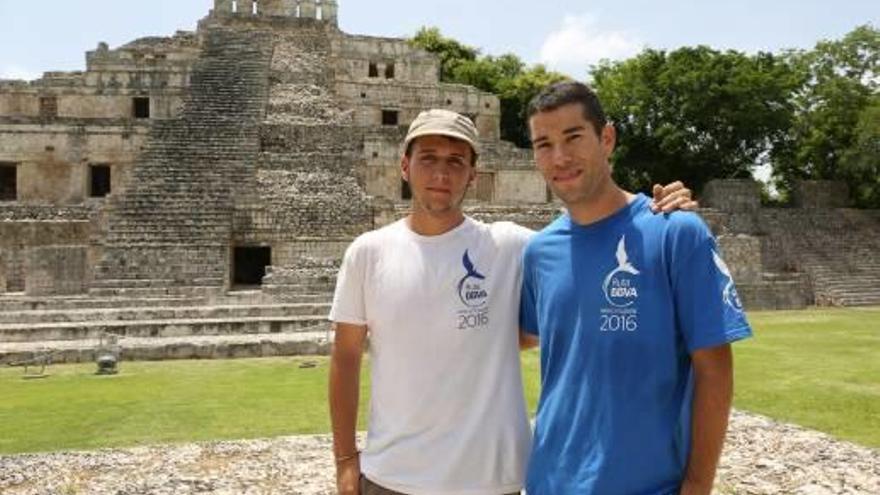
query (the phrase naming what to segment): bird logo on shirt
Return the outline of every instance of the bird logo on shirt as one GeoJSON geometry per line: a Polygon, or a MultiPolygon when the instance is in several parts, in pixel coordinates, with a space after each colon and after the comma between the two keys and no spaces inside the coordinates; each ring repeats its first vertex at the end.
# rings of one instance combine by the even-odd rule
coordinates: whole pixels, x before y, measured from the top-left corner
{"type": "Polygon", "coordinates": [[[724,302],[734,309],[740,311],[743,309],[741,301],[735,288],[732,276],[729,268],[727,265],[717,252],[718,251],[712,250],[714,262],[720,273],[726,277],[727,277],[728,281],[723,291],[723,298],[724,302]]]}
{"type": "Polygon", "coordinates": [[[619,307],[626,307],[632,305],[636,300],[638,296],[638,291],[635,281],[635,276],[639,275],[640,271],[629,261],[629,257],[626,250],[625,235],[622,235],[617,247],[616,254],[617,267],[608,274],[603,283],[603,288],[607,301],[614,306],[619,307]]]}
{"type": "Polygon", "coordinates": [[[480,282],[486,278],[483,274],[479,273],[469,256],[468,250],[466,250],[462,259],[462,263],[466,273],[458,284],[458,289],[459,297],[466,306],[473,307],[479,306],[485,303],[488,294],[480,282]]]}

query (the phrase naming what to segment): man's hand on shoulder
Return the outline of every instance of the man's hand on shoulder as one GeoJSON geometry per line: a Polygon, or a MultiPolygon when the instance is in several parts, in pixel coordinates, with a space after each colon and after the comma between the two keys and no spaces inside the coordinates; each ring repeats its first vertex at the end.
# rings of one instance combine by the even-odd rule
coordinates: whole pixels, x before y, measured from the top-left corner
{"type": "Polygon", "coordinates": [[[519,334],[519,338],[520,350],[526,350],[538,347],[539,345],[539,339],[536,335],[520,330],[519,334]]]}
{"type": "Polygon", "coordinates": [[[691,211],[696,210],[699,206],[698,202],[692,199],[692,191],[688,188],[679,180],[665,186],[657,184],[653,186],[653,200],[651,206],[652,211],[656,213],[662,212],[667,213],[677,210],[687,210],[691,211]]]}

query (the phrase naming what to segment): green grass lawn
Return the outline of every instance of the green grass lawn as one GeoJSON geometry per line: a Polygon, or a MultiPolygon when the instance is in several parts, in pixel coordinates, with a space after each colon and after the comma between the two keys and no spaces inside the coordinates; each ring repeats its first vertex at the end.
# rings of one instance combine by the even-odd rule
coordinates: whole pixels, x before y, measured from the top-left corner
{"type": "MultiPolygon", "coordinates": [[[[0,453],[11,453],[94,448],[202,440],[249,438],[329,432],[326,392],[327,358],[273,358],[217,361],[122,362],[120,375],[105,377],[94,376],[94,364],[51,366],[49,378],[24,380],[20,369],[0,368],[0,453]],[[309,369],[299,367],[306,362],[317,364],[309,369]]],[[[865,309],[751,313],[750,319],[756,329],[756,338],[736,345],[736,407],[814,428],[867,445],[880,446],[880,308],[865,309]]],[[[534,412],[538,391],[538,353],[534,351],[523,354],[523,368],[530,411],[534,412]]],[[[362,400],[361,418],[365,416],[366,400],[362,400]]],[[[364,375],[364,399],[369,385],[364,375]]]]}
{"type": "Polygon", "coordinates": [[[758,413],[829,433],[837,437],[880,448],[880,308],[874,308],[765,312],[749,313],[749,319],[756,333],[754,338],[734,345],[736,390],[734,403],[737,408],[758,413]]]}

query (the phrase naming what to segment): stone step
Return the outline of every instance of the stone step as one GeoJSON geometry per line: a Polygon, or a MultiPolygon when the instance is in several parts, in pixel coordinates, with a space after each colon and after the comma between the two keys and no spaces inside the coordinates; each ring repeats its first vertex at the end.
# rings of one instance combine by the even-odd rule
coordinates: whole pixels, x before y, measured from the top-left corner
{"type": "Polygon", "coordinates": [[[863,297],[847,297],[838,299],[840,305],[845,306],[880,306],[880,296],[874,296],[872,297],[867,296],[863,297]]]}
{"type": "Polygon", "coordinates": [[[39,298],[24,296],[7,296],[0,296],[0,312],[53,310],[59,311],[97,309],[104,308],[171,307],[184,306],[195,306],[207,302],[205,297],[186,297],[182,296],[174,297],[142,298],[92,298],[85,296],[39,298]]]}
{"type": "Polygon", "coordinates": [[[143,338],[179,337],[205,335],[228,335],[293,333],[299,331],[312,331],[330,324],[324,316],[284,316],[187,319],[79,322],[26,324],[0,324],[0,342],[7,343],[35,342],[40,341],[98,339],[107,333],[121,336],[143,338]]]}
{"type": "Polygon", "coordinates": [[[151,288],[166,287],[174,284],[174,281],[170,279],[105,279],[95,280],[92,284],[92,288],[119,288],[123,287],[136,288],[151,288]]]}
{"type": "Polygon", "coordinates": [[[834,290],[822,289],[816,291],[835,297],[843,297],[856,296],[875,297],[880,296],[880,288],[872,288],[870,289],[842,289],[834,290]]]}
{"type": "Polygon", "coordinates": [[[224,289],[220,286],[178,286],[180,287],[128,288],[94,288],[89,290],[89,296],[95,298],[118,297],[138,298],[142,297],[147,298],[152,298],[174,296],[195,296],[206,297],[219,294],[224,289]]]}
{"type": "Polygon", "coordinates": [[[857,288],[868,289],[880,286],[880,278],[841,278],[831,279],[813,278],[814,285],[832,289],[838,289],[857,288]]]}
{"type": "MultiPolygon", "coordinates": [[[[157,338],[123,338],[119,339],[120,351],[120,370],[124,369],[126,361],[168,360],[175,359],[221,359],[305,355],[327,355],[330,348],[328,331],[241,335],[200,336],[157,338]]],[[[15,343],[0,343],[0,365],[20,364],[40,356],[48,357],[55,364],[95,362],[99,345],[97,340],[84,341],[58,341],[15,343]]]]}
{"type": "Polygon", "coordinates": [[[760,275],[762,280],[768,282],[796,282],[801,283],[804,279],[804,274],[800,273],[772,272],[764,272],[760,275]]]}
{"type": "MultiPolygon", "coordinates": [[[[145,289],[156,288],[161,289],[173,286],[176,281],[169,279],[154,279],[132,278],[124,279],[99,279],[94,281],[91,286],[96,289],[145,289]]],[[[192,282],[195,286],[219,286],[224,284],[225,280],[221,277],[212,277],[210,278],[201,278],[193,279],[192,282]]]]}
{"type": "Polygon", "coordinates": [[[288,304],[256,305],[245,305],[169,307],[112,308],[64,310],[11,311],[0,312],[0,329],[4,325],[51,323],[129,321],[217,318],[299,316],[325,316],[329,313],[330,305],[326,303],[292,303],[288,304]]]}

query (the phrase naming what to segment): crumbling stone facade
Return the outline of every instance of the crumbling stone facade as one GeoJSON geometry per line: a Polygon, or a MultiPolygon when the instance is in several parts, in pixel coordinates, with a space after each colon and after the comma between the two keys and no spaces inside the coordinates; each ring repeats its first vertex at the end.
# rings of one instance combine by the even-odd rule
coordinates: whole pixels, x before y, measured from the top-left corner
{"type": "Polygon", "coordinates": [[[705,208],[701,212],[718,237],[719,245],[730,267],[745,306],[754,309],[776,309],[799,308],[810,304],[829,305],[859,305],[880,304],[880,223],[876,212],[846,208],[848,193],[845,185],[833,182],[812,181],[798,184],[800,199],[790,208],[761,208],[759,184],[749,180],[725,180],[709,182],[701,199],[705,208]]]}
{"type": "MultiPolygon", "coordinates": [[[[477,182],[468,194],[467,212],[485,220],[511,220],[539,229],[560,211],[533,165],[530,153],[499,139],[500,104],[497,96],[466,86],[440,83],[438,58],[399,39],[346,34],[337,27],[338,4],[333,0],[215,0],[213,9],[193,31],[139,39],[112,50],[104,42],[86,54],[85,72],[47,73],[37,82],[0,81],[0,291],[41,297],[86,292],[92,296],[191,297],[224,298],[228,289],[264,285],[263,295],[277,300],[292,292],[327,291],[330,275],[349,242],[358,234],[397,219],[407,210],[407,191],[399,172],[400,145],[407,126],[421,110],[432,107],[448,108],[469,116],[480,130],[482,140],[477,182]]],[[[878,214],[844,209],[846,191],[826,184],[803,183],[796,196],[798,209],[763,210],[756,184],[750,181],[718,181],[706,186],[703,215],[715,231],[748,307],[801,307],[809,303],[862,304],[876,300],[860,286],[875,286],[878,214]]]]}
{"type": "MultiPolygon", "coordinates": [[[[84,249],[87,268],[83,288],[102,295],[133,288],[166,287],[227,289],[236,284],[237,249],[267,248],[276,274],[295,267],[302,256],[337,258],[355,235],[394,218],[407,193],[399,175],[400,141],[408,123],[425,107],[446,107],[470,116],[481,130],[485,150],[480,162],[479,183],[468,200],[483,204],[547,203],[546,187],[530,165],[530,154],[498,139],[500,109],[497,97],[470,87],[439,83],[439,59],[401,40],[345,34],[337,28],[338,3],[333,0],[218,0],[195,32],[179,32],[170,37],[146,37],[112,50],[105,42],[86,54],[85,72],[47,73],[36,82],[0,81],[0,217],[3,229],[4,291],[46,295],[53,291],[45,269],[28,289],[27,260],[35,267],[46,246],[58,245],[55,223],[75,225],[76,236],[65,235],[64,249],[84,249]]],[[[58,281],[58,293],[69,293],[71,285],[58,281]]]]}

